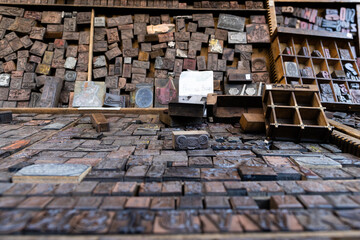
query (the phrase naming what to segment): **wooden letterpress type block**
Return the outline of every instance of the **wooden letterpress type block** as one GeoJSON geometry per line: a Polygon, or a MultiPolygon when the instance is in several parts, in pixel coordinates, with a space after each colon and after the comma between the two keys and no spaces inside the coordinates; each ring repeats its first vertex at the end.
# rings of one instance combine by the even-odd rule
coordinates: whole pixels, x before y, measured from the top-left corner
{"type": "Polygon", "coordinates": [[[66,76],[65,75],[66,70],[64,69],[56,69],[55,73],[55,77],[57,77],[62,79],[66,76]]]}
{"type": "Polygon", "coordinates": [[[73,58],[77,57],[78,53],[78,46],[74,45],[70,46],[68,46],[66,50],[66,57],[75,57],[73,58]]]}
{"type": "Polygon", "coordinates": [[[115,68],[114,64],[109,64],[108,69],[108,76],[113,76],[116,74],[114,73],[115,71],[114,67],[115,68]]]}
{"type": "Polygon", "coordinates": [[[257,57],[256,59],[256,57],[252,59],[252,72],[263,72],[267,71],[266,58],[264,57],[257,57]]]}
{"type": "Polygon", "coordinates": [[[25,36],[21,38],[20,39],[21,42],[24,48],[28,48],[28,47],[32,46],[33,43],[32,42],[29,37],[30,36],[25,35],[27,36],[25,36]]]}
{"type": "Polygon", "coordinates": [[[264,15],[253,15],[251,16],[250,17],[250,23],[253,24],[266,24],[266,20],[264,15]]]}
{"type": "Polygon", "coordinates": [[[94,68],[106,67],[107,65],[107,63],[104,55],[99,55],[101,56],[94,57],[93,60],[93,64],[94,68]]]}
{"type": "Polygon", "coordinates": [[[130,78],[131,76],[131,71],[132,67],[131,64],[124,64],[123,67],[122,77],[125,78],[130,78]]]}
{"type": "Polygon", "coordinates": [[[220,14],[219,17],[219,19],[217,27],[223,29],[235,31],[242,32],[244,31],[245,19],[244,17],[239,17],[234,15],[226,14],[220,14]]]}
{"type": "Polygon", "coordinates": [[[213,74],[214,80],[219,81],[223,81],[224,73],[222,72],[214,72],[213,74]]]}
{"type": "Polygon", "coordinates": [[[54,51],[54,43],[49,43],[48,46],[47,51],[54,51]]]}
{"type": "Polygon", "coordinates": [[[183,69],[196,70],[196,60],[194,59],[184,59],[183,65],[183,69]]]}
{"type": "Polygon", "coordinates": [[[198,27],[201,28],[213,27],[215,26],[214,21],[214,19],[212,18],[202,18],[198,20],[198,27]]]}
{"type": "Polygon", "coordinates": [[[90,24],[91,22],[91,12],[78,12],[76,18],[76,22],[78,25],[81,24],[90,24]]]}
{"type": "Polygon", "coordinates": [[[93,51],[96,52],[106,52],[108,49],[108,45],[106,41],[97,41],[99,42],[94,42],[94,47],[93,51]]]}
{"type": "Polygon", "coordinates": [[[150,20],[149,18],[150,22],[150,25],[159,25],[161,22],[161,20],[159,16],[150,16],[150,20]]]}
{"type": "Polygon", "coordinates": [[[21,89],[22,83],[22,77],[13,77],[11,78],[10,89],[21,89]]]}
{"type": "Polygon", "coordinates": [[[252,76],[252,81],[255,82],[261,82],[269,84],[270,82],[270,77],[268,72],[261,72],[257,73],[253,73],[252,76]]]}
{"type": "Polygon", "coordinates": [[[49,24],[46,29],[45,38],[61,38],[63,33],[63,25],[59,25],[49,24]]]}
{"type": "Polygon", "coordinates": [[[198,56],[196,57],[197,63],[197,69],[200,71],[206,70],[206,61],[205,56],[198,56]]]}
{"type": "Polygon", "coordinates": [[[221,59],[223,60],[219,59],[218,60],[217,71],[219,71],[226,72],[227,68],[227,64],[226,66],[227,60],[221,59]]]}
{"type": "Polygon", "coordinates": [[[247,33],[241,32],[228,32],[228,43],[233,44],[245,44],[247,43],[246,34],[247,33]]]}
{"type": "Polygon", "coordinates": [[[176,50],[172,48],[167,48],[165,55],[165,59],[166,58],[170,59],[175,60],[176,56],[176,50]]]}
{"type": "Polygon", "coordinates": [[[127,25],[123,25],[117,26],[119,31],[124,30],[130,30],[134,29],[134,24],[125,24],[127,25]]]}
{"type": "Polygon", "coordinates": [[[79,32],[63,32],[63,34],[62,39],[69,40],[77,41],[79,40],[79,36],[80,36],[79,32]]]}
{"type": "Polygon", "coordinates": [[[17,36],[15,39],[11,40],[8,42],[10,46],[13,51],[16,51],[22,48],[23,46],[19,38],[17,36]]]}
{"type": "Polygon", "coordinates": [[[129,49],[133,48],[133,46],[132,39],[124,39],[126,40],[122,40],[122,45],[123,49],[129,49]]]}
{"type": "Polygon", "coordinates": [[[3,17],[2,18],[0,24],[0,29],[7,29],[13,24],[15,20],[11,18],[3,17]]]}
{"type": "Polygon", "coordinates": [[[9,88],[0,88],[0,101],[4,101],[8,100],[9,90],[9,88]]]}
{"type": "Polygon", "coordinates": [[[250,61],[238,61],[237,70],[238,70],[242,73],[249,73],[251,72],[250,67],[250,61]]]}
{"type": "Polygon", "coordinates": [[[90,32],[86,31],[81,31],[79,34],[79,42],[77,43],[82,44],[86,44],[84,45],[90,44],[90,32]]]}
{"type": "Polygon", "coordinates": [[[149,56],[150,56],[148,52],[146,52],[140,51],[139,54],[138,58],[140,62],[141,61],[148,61],[149,60],[149,56]]]}
{"type": "Polygon", "coordinates": [[[126,81],[127,83],[126,78],[119,78],[118,81],[118,88],[121,89],[125,89],[126,83],[126,81]]]}
{"type": "Polygon", "coordinates": [[[121,39],[123,40],[127,39],[131,39],[134,38],[133,31],[132,29],[127,29],[129,30],[121,30],[121,39]]]}
{"type": "Polygon", "coordinates": [[[146,35],[145,36],[145,42],[158,42],[159,40],[158,35],[156,34],[148,34],[146,35]]]}
{"type": "Polygon", "coordinates": [[[50,65],[46,64],[38,64],[37,68],[36,66],[36,70],[35,72],[39,74],[46,75],[48,75],[50,72],[50,67],[51,69],[50,65]]]}
{"type": "Polygon", "coordinates": [[[161,23],[164,24],[170,24],[171,22],[169,14],[163,14],[159,17],[161,18],[161,23]]]}
{"type": "Polygon", "coordinates": [[[243,45],[235,45],[235,53],[246,52],[252,53],[253,52],[252,47],[252,45],[250,44],[245,44],[243,45]]]}
{"type": "Polygon", "coordinates": [[[104,27],[106,26],[106,22],[105,17],[95,17],[94,20],[94,27],[104,27]]]}
{"type": "Polygon", "coordinates": [[[189,49],[187,53],[187,57],[193,59],[195,59],[197,54],[197,51],[194,49],[189,49]]]}
{"type": "Polygon", "coordinates": [[[43,13],[42,11],[42,16],[41,23],[44,24],[61,24],[62,19],[62,15],[61,12],[49,11],[44,11],[43,13]]]}
{"type": "Polygon", "coordinates": [[[73,82],[69,82],[68,81],[64,82],[63,92],[64,91],[74,91],[75,85],[75,83],[73,82]]]}
{"type": "Polygon", "coordinates": [[[33,19],[37,21],[41,21],[42,16],[42,12],[36,11],[25,11],[24,16],[24,18],[33,19]]]}
{"type": "Polygon", "coordinates": [[[3,69],[5,73],[11,72],[16,70],[16,66],[14,61],[8,61],[10,62],[6,62],[2,64],[3,69]]]}
{"type": "Polygon", "coordinates": [[[191,36],[191,41],[196,41],[204,43],[208,43],[209,37],[207,34],[202,34],[204,33],[195,32],[197,33],[192,33],[191,36]]]}
{"type": "Polygon", "coordinates": [[[134,14],[134,23],[149,23],[149,18],[150,18],[148,14],[134,14]]]}
{"type": "Polygon", "coordinates": [[[37,41],[35,41],[35,42],[32,46],[30,50],[30,53],[41,57],[45,52],[47,48],[48,45],[44,43],[37,41]]]}
{"type": "Polygon", "coordinates": [[[173,32],[169,32],[169,33],[160,34],[158,35],[159,41],[160,43],[174,41],[174,36],[173,32]]]}
{"type": "Polygon", "coordinates": [[[254,1],[253,8],[256,9],[264,9],[264,5],[263,2],[259,1],[254,1]]]}
{"type": "Polygon", "coordinates": [[[175,59],[174,66],[174,71],[176,74],[180,74],[182,72],[183,66],[183,60],[181,59],[175,59]]]}
{"type": "Polygon", "coordinates": [[[201,51],[202,43],[199,41],[190,41],[189,44],[189,50],[201,51]]]}
{"type": "Polygon", "coordinates": [[[70,57],[66,58],[66,60],[64,66],[66,69],[75,69],[76,63],[77,63],[77,59],[73,57],[70,57]]]}
{"type": "Polygon", "coordinates": [[[141,51],[146,52],[151,52],[151,43],[141,43],[141,51]]]}
{"type": "Polygon", "coordinates": [[[45,51],[45,52],[42,62],[44,64],[51,65],[53,58],[54,52],[45,51]]]}
{"type": "Polygon", "coordinates": [[[103,78],[107,76],[107,68],[105,67],[101,67],[103,68],[98,68],[93,70],[93,75],[94,79],[96,79],[103,78]]]}
{"type": "Polygon", "coordinates": [[[88,73],[86,72],[77,72],[76,77],[76,81],[86,81],[88,77],[88,73]]]}
{"type": "Polygon", "coordinates": [[[119,46],[118,43],[114,43],[109,45],[108,46],[109,51],[110,50],[114,48],[119,46]]]}
{"type": "Polygon", "coordinates": [[[76,18],[64,18],[64,31],[67,32],[76,32],[77,30],[76,18]]]}
{"type": "Polygon", "coordinates": [[[66,59],[56,59],[54,58],[51,65],[51,68],[64,68],[65,60],[66,59]]]}
{"type": "Polygon", "coordinates": [[[113,43],[118,42],[120,41],[118,33],[118,29],[116,28],[109,28],[111,29],[106,29],[107,39],[107,40],[109,44],[113,43]]]}
{"type": "Polygon", "coordinates": [[[125,91],[127,92],[131,92],[135,91],[136,87],[136,84],[128,83],[127,83],[125,87],[125,91]]]}
{"type": "Polygon", "coordinates": [[[139,49],[137,48],[133,48],[129,49],[124,49],[123,54],[124,57],[137,57],[139,53],[139,49]]]}
{"type": "Polygon", "coordinates": [[[192,32],[193,33],[197,32],[197,23],[191,22],[189,22],[187,28],[187,32],[192,32]]]}
{"type": "Polygon", "coordinates": [[[105,84],[106,88],[110,88],[114,89],[118,88],[118,76],[107,76],[105,79],[105,84]]]}
{"type": "Polygon", "coordinates": [[[16,60],[17,58],[17,57],[16,53],[12,53],[12,54],[5,56],[4,59],[6,61],[16,60]]]}
{"type": "Polygon", "coordinates": [[[143,61],[140,61],[134,60],[133,65],[134,68],[138,68],[149,69],[150,67],[150,62],[146,61],[147,62],[143,61]]]}
{"type": "Polygon", "coordinates": [[[151,59],[155,59],[157,57],[163,57],[164,55],[164,51],[161,49],[157,49],[157,50],[150,52],[150,57],[151,59]]]}
{"type": "Polygon", "coordinates": [[[247,41],[249,43],[269,43],[270,41],[270,35],[268,25],[264,24],[248,24],[246,25],[247,41]]]}
{"type": "Polygon", "coordinates": [[[111,60],[115,58],[116,57],[120,56],[122,54],[120,49],[117,47],[114,48],[106,52],[105,54],[108,60],[111,60]]]}
{"type": "Polygon", "coordinates": [[[245,1],[245,8],[248,9],[254,9],[254,1],[245,1]]]}
{"type": "Polygon", "coordinates": [[[28,36],[32,39],[41,40],[43,40],[45,35],[46,29],[47,28],[41,27],[32,27],[31,29],[30,36],[28,36]]]}
{"type": "Polygon", "coordinates": [[[185,50],[189,49],[188,48],[188,43],[186,42],[176,42],[176,49],[185,50]]]}
{"type": "Polygon", "coordinates": [[[8,101],[26,101],[30,100],[31,89],[10,89],[8,99],[8,101]]]}
{"type": "Polygon", "coordinates": [[[186,31],[185,24],[185,19],[176,19],[176,31],[179,32],[184,32],[186,31]]]}
{"type": "Polygon", "coordinates": [[[155,107],[166,107],[166,105],[168,105],[170,101],[174,100],[177,96],[177,90],[174,83],[172,79],[155,79],[155,107]]]}
{"type": "Polygon", "coordinates": [[[167,44],[165,43],[162,43],[158,44],[152,45],[152,50],[155,50],[163,48],[167,48],[167,44]]]}
{"type": "Polygon", "coordinates": [[[121,25],[133,24],[133,20],[131,15],[125,15],[123,16],[108,18],[107,19],[107,27],[115,27],[121,25]]]}
{"type": "Polygon", "coordinates": [[[176,150],[187,150],[200,149],[204,149],[208,148],[209,144],[209,134],[205,131],[173,131],[172,137],[173,141],[173,148],[176,150]]]}
{"type": "Polygon", "coordinates": [[[32,27],[35,26],[36,22],[34,21],[36,20],[30,19],[25,18],[17,17],[13,23],[6,29],[8,30],[23,33],[30,33],[32,27]]]}
{"type": "Polygon", "coordinates": [[[183,58],[187,58],[188,56],[187,51],[178,49],[176,49],[176,57],[183,58]]]}
{"type": "Polygon", "coordinates": [[[216,29],[215,34],[215,38],[221,40],[227,41],[228,35],[228,31],[226,30],[220,29],[216,29]]]}
{"type": "Polygon", "coordinates": [[[223,42],[222,40],[214,39],[210,39],[209,41],[208,52],[213,53],[223,53],[223,42]]]}
{"type": "Polygon", "coordinates": [[[139,74],[146,75],[147,72],[146,69],[137,67],[134,67],[134,64],[132,68],[132,73],[135,74],[139,74]]]}
{"type": "Polygon", "coordinates": [[[105,40],[106,32],[106,28],[95,28],[94,31],[94,41],[103,41],[105,40]]]}
{"type": "Polygon", "coordinates": [[[10,74],[0,74],[0,87],[8,87],[10,86],[10,82],[11,76],[10,74]]]}
{"type": "Polygon", "coordinates": [[[76,75],[77,75],[76,71],[74,71],[66,70],[64,77],[65,82],[66,81],[69,81],[74,82],[76,79],[76,75]]]}
{"type": "Polygon", "coordinates": [[[132,62],[132,58],[130,57],[124,57],[124,64],[131,64],[132,62]]]}
{"type": "Polygon", "coordinates": [[[87,65],[89,60],[89,53],[87,52],[82,52],[78,54],[78,66],[79,64],[83,64],[87,65]]]}
{"type": "Polygon", "coordinates": [[[208,56],[207,69],[209,70],[216,71],[217,69],[217,67],[218,55],[216,54],[209,53],[208,56]]]}
{"type": "Polygon", "coordinates": [[[25,71],[28,72],[35,72],[36,64],[37,63],[27,63],[25,67],[25,71]]]}
{"type": "Polygon", "coordinates": [[[155,69],[155,75],[154,73],[155,78],[167,78],[168,76],[168,72],[167,70],[163,70],[155,69]]]}
{"type": "Polygon", "coordinates": [[[286,73],[287,76],[292,77],[299,77],[299,71],[296,63],[292,62],[284,62],[286,73]]]}
{"type": "Polygon", "coordinates": [[[15,32],[11,32],[5,35],[5,39],[8,41],[14,40],[14,39],[18,38],[17,34],[15,32]]]}
{"type": "Polygon", "coordinates": [[[221,91],[222,90],[221,85],[221,81],[217,80],[212,81],[214,82],[214,91],[221,91]]]}
{"type": "Polygon", "coordinates": [[[185,41],[190,41],[190,32],[175,32],[175,40],[180,42],[185,41]]]}
{"type": "Polygon", "coordinates": [[[132,74],[132,77],[131,82],[135,84],[142,83],[144,83],[146,78],[146,75],[142,74],[138,74],[134,73],[136,74],[132,74]]]}
{"type": "Polygon", "coordinates": [[[59,103],[60,94],[63,84],[63,80],[59,78],[53,77],[51,78],[46,80],[41,97],[39,105],[39,107],[57,107],[58,101],[59,103]]]}
{"type": "Polygon", "coordinates": [[[235,50],[231,48],[224,48],[223,52],[222,59],[229,61],[233,61],[234,59],[234,54],[235,50]]]}
{"type": "Polygon", "coordinates": [[[143,22],[138,22],[140,23],[134,23],[134,35],[144,35],[146,34],[146,30],[147,24],[143,22]]]}

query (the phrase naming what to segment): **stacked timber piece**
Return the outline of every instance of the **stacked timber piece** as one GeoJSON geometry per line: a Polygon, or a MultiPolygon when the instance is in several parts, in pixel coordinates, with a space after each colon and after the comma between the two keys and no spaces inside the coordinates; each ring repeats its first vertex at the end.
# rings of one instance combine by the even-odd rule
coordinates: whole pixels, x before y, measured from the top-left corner
{"type": "Polygon", "coordinates": [[[68,106],[71,96],[70,92],[74,90],[75,81],[83,81],[87,80],[89,49],[91,12],[34,11],[30,11],[20,8],[0,6],[0,63],[0,107],[49,107],[68,106]]]}

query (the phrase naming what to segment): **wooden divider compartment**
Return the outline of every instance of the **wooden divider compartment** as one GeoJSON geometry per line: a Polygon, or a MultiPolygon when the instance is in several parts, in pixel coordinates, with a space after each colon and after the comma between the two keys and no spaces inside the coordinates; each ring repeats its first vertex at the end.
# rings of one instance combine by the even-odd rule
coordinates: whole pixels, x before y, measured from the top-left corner
{"type": "Polygon", "coordinates": [[[284,84],[293,84],[295,83],[317,85],[320,91],[319,98],[322,102],[324,106],[331,110],[339,110],[343,111],[348,110],[353,111],[360,110],[360,98],[351,102],[344,103],[337,100],[335,94],[333,84],[334,83],[340,82],[345,84],[348,91],[357,88],[352,88],[350,83],[360,83],[360,72],[356,62],[352,44],[348,40],[328,38],[312,37],[306,37],[288,34],[278,34],[273,40],[279,43],[284,42],[292,42],[296,50],[292,56],[280,54],[272,57],[277,60],[273,66],[276,73],[276,82],[284,84]],[[297,64],[299,72],[306,67],[312,70],[313,74],[313,77],[305,76],[304,74],[298,77],[288,76],[284,65],[288,60],[297,64]],[[359,81],[355,78],[337,78],[333,75],[334,71],[344,71],[346,74],[345,64],[351,64],[353,69],[357,74],[359,81]],[[309,51],[309,56],[299,55],[299,51],[300,47],[307,47],[309,51]],[[332,93],[329,93],[325,96],[321,87],[323,84],[330,84],[327,88],[332,93]],[[317,50],[321,53],[322,57],[311,56],[311,54],[314,50],[317,50]],[[326,70],[328,77],[325,78],[318,73],[326,70]],[[342,49],[348,50],[349,56],[341,54],[342,49]]]}
{"type": "Polygon", "coordinates": [[[328,136],[331,131],[331,128],[326,119],[322,105],[319,98],[317,86],[313,85],[296,85],[298,86],[273,84],[271,85],[267,85],[263,96],[263,104],[265,115],[267,132],[267,136],[277,140],[310,141],[324,141],[327,139],[322,136],[328,136]],[[312,131],[317,134],[312,137],[310,136],[312,131]],[[271,105],[267,104],[271,101],[271,105]]]}

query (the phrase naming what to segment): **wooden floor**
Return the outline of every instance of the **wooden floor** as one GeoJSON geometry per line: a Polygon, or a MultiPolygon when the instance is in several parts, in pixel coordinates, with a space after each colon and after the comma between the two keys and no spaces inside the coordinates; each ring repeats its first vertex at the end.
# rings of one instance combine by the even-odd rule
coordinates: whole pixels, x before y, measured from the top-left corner
{"type": "Polygon", "coordinates": [[[356,239],[360,234],[360,158],[342,152],[333,144],[314,144],[267,141],[264,135],[243,134],[237,125],[208,123],[187,127],[169,128],[160,123],[158,115],[118,114],[106,115],[111,131],[100,133],[95,131],[88,116],[77,113],[56,115],[48,114],[23,113],[13,115],[13,122],[0,125],[0,239],[100,239],[296,239],[356,239]],[[80,183],[12,183],[12,177],[21,169],[27,166],[52,163],[61,164],[86,164],[93,168],[80,183]],[[210,134],[209,149],[190,151],[174,151],[172,143],[172,132],[177,130],[205,130],[210,134]],[[307,161],[307,167],[300,164],[307,161]]]}

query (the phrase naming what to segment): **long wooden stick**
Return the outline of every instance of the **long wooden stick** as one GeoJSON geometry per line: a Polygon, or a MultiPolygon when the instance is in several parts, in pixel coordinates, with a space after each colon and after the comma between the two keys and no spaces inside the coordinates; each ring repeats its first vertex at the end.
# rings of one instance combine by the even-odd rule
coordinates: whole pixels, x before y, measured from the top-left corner
{"type": "Polygon", "coordinates": [[[95,11],[96,10],[92,9],[91,18],[90,36],[89,53],[88,70],[88,76],[87,81],[92,81],[92,66],[93,52],[94,34],[94,25],[95,11]]]}
{"type": "Polygon", "coordinates": [[[96,109],[96,108],[83,109],[73,108],[0,108],[0,111],[10,111],[17,114],[26,113],[52,114],[85,114],[100,113],[123,114],[158,114],[163,111],[167,109],[165,108],[123,108],[119,109],[103,108],[96,109]]]}
{"type": "Polygon", "coordinates": [[[345,125],[336,121],[329,119],[328,120],[329,124],[330,124],[336,128],[338,130],[358,139],[360,139],[360,131],[351,127],[345,125]]]}

